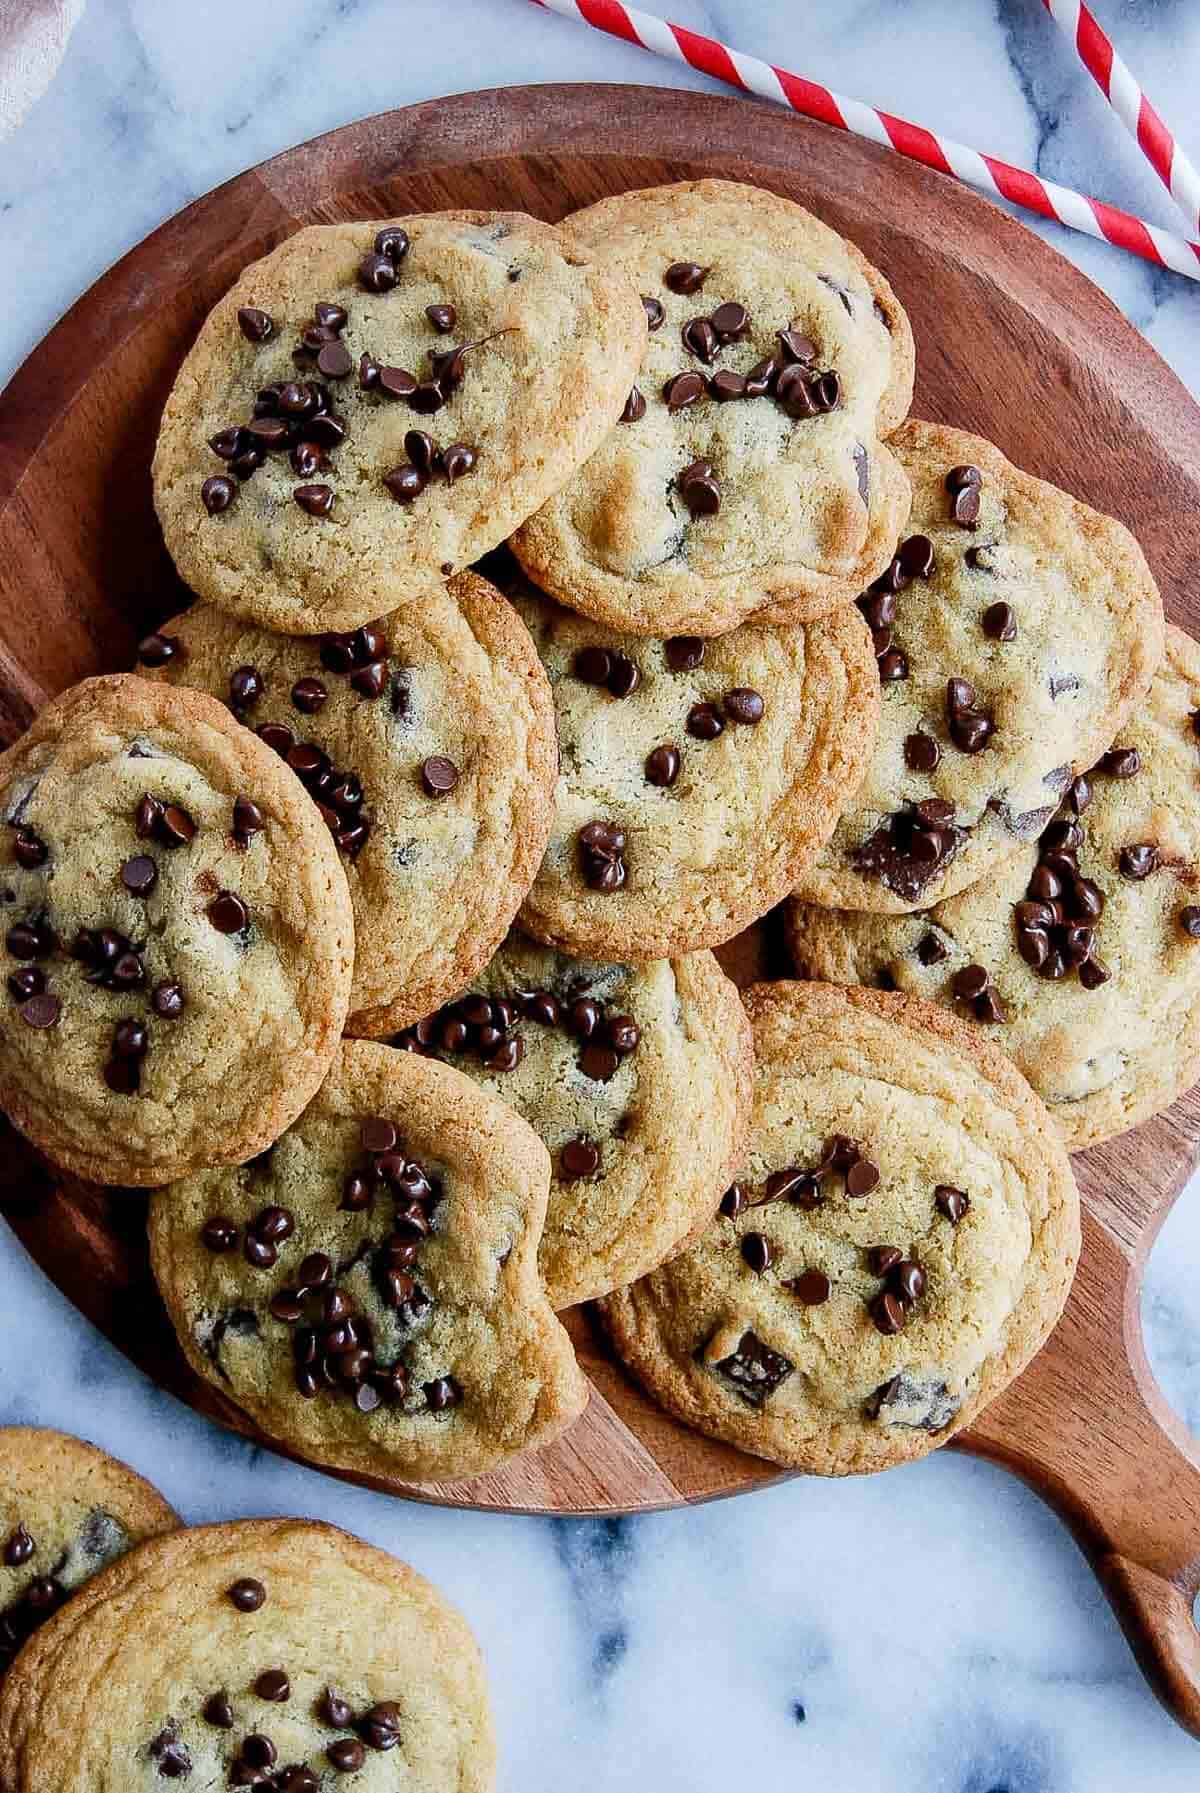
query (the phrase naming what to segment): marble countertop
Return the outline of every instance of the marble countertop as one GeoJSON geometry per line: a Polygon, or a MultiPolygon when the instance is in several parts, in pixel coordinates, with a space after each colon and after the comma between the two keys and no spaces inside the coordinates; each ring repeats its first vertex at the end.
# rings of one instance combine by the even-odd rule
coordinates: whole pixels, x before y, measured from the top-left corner
{"type": "MultiPolygon", "coordinates": [[[[1087,1566],[1058,1518],[1004,1472],[952,1451],[879,1478],[836,1483],[802,1479],[730,1504],[630,1520],[561,1523],[448,1512],[357,1491],[246,1446],[152,1387],[92,1329],[0,1229],[0,1422],[39,1421],[88,1435],[150,1475],[190,1521],[286,1511],[331,1519],[409,1559],[459,1603],[479,1633],[489,1659],[501,1735],[503,1793],[585,1785],[591,1793],[700,1793],[734,1784],[769,1793],[810,1786],[865,1793],[900,1787],[938,1793],[1178,1793],[1200,1784],[1200,1748],[1167,1720],[1149,1694],[1087,1566]]],[[[9,297],[0,314],[0,383],[102,270],[180,206],[259,159],[353,118],[452,91],[549,79],[713,84],[516,0],[308,0],[248,7],[239,0],[89,0],[57,77],[0,151],[0,255],[9,297]]],[[[1169,201],[1035,0],[850,0],[826,9],[780,0],[674,1],[675,19],[1178,229],[1169,201]]],[[[1143,1316],[1152,1364],[1175,1408],[1200,1431],[1200,1185],[1181,1199],[1155,1247],[1143,1316]]],[[[1200,287],[1050,225],[1038,227],[1095,279],[1200,395],[1200,287]]],[[[1094,8],[1198,159],[1194,96],[1200,73],[1200,9],[1186,0],[1094,0],[1094,8]]]]}

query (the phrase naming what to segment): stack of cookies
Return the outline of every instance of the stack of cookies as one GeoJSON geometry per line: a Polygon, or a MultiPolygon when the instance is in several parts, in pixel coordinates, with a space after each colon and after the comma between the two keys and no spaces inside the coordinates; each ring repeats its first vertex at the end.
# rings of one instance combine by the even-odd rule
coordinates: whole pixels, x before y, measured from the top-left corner
{"type": "Polygon", "coordinates": [[[190,1363],[271,1437],[312,1461],[368,1476],[438,1482],[476,1474],[556,1437],[582,1412],[587,1389],[557,1310],[595,1300],[618,1353],[652,1396],[689,1424],[777,1462],[823,1472],[874,1469],[928,1451],[966,1423],[1038,1350],[1063,1307],[1079,1247],[1078,1202],[1067,1149],[1110,1137],[1169,1104],[1200,1064],[1200,650],[1164,624],[1156,586],[1130,533],[955,428],[912,421],[913,335],[896,295],[860,252],[798,206],[758,189],[705,180],[601,201],[553,228],[518,214],[460,212],[304,229],[247,271],[207,319],[167,402],[153,470],[164,539],[198,602],[141,642],[137,673],[94,679],[56,701],[2,762],[9,1004],[0,1012],[0,1098],[17,1124],[59,1164],[107,1182],[154,1186],[150,1248],[161,1291],[190,1363]],[[779,909],[798,976],[738,993],[713,953],[779,909]]]}

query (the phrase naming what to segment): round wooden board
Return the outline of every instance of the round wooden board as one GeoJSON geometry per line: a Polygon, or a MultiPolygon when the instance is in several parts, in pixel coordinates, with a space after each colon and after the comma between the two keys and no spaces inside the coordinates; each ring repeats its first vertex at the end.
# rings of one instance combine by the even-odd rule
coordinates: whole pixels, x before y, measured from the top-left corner
{"type": "MultiPolygon", "coordinates": [[[[916,413],[984,432],[1019,464],[1126,520],[1141,538],[1174,619],[1200,635],[1194,568],[1200,563],[1200,414],[1172,374],[1094,286],[1026,229],[963,187],[866,144],[767,107],[676,91],[579,85],[476,92],[349,125],[239,177],[167,223],[91,288],[33,355],[0,399],[0,737],[12,738],[48,696],[90,672],[130,665],[136,637],[178,607],[182,594],[152,516],[149,465],[160,409],[200,321],[243,266],[302,224],[459,206],[523,208],[551,221],[610,192],[707,173],[750,180],[799,200],[855,240],[888,275],[913,321],[919,351],[916,413]]],[[[1176,1716],[1200,1734],[1200,1651],[1189,1605],[1200,1583],[1200,1477],[1195,1446],[1160,1400],[1141,1352],[1138,1299],[1142,1266],[1155,1230],[1200,1152],[1200,1105],[1194,1093],[1153,1124],[1076,1160],[1087,1206],[1085,1258],[1065,1319],[1042,1356],[961,1442],[1022,1474],[1059,1507],[1088,1551],[1147,1671],[1176,1716]]],[[[582,1515],[644,1510],[732,1494],[776,1479],[774,1468],[677,1427],[641,1396],[612,1361],[588,1315],[568,1317],[594,1392],[586,1415],[558,1445],[469,1485],[418,1489],[378,1483],[431,1501],[512,1511],[582,1515]]],[[[245,1419],[187,1370],[147,1272],[143,1196],[91,1188],[58,1175],[10,1133],[0,1174],[0,1207],[37,1261],[96,1324],[156,1380],[226,1425],[252,1433],[245,1419]]],[[[784,970],[769,926],[727,950],[740,981],[784,970]]]]}

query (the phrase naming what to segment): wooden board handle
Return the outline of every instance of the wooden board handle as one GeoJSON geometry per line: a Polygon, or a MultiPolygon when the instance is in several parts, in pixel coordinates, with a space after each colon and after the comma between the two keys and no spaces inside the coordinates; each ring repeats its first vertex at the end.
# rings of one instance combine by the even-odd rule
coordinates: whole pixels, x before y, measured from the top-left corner
{"type": "Polygon", "coordinates": [[[1196,1444],[1160,1394],[1145,1356],[1139,1317],[1142,1270],[1149,1237],[1132,1264],[1103,1226],[1085,1211],[1083,1256],[1066,1312],[1047,1346],[1010,1391],[985,1411],[970,1431],[968,1445],[1020,1474],[1061,1513],[1088,1556],[1152,1690],[1179,1724],[1200,1738],[1200,1638],[1192,1608],[1200,1585],[1200,1459],[1196,1444]]]}

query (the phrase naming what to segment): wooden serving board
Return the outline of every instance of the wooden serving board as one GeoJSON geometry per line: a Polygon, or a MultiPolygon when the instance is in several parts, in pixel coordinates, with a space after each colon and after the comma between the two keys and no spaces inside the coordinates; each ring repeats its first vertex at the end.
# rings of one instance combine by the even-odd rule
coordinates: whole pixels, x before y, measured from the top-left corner
{"type": "MultiPolygon", "coordinates": [[[[855,240],[888,275],[912,319],[919,347],[916,413],[986,433],[1017,463],[1128,521],[1142,540],[1173,618],[1200,636],[1200,413],[1172,374],[1098,290],[1030,232],[961,186],[846,136],[746,101],[647,88],[552,86],[467,94],[364,120],[285,154],[199,200],[126,257],[78,302],[0,395],[0,738],[11,739],[49,696],[88,673],[131,665],[134,640],[178,607],[182,594],[153,520],[149,465],[160,409],[200,321],[242,268],[302,224],[458,206],[522,208],[550,220],[608,193],[710,172],[750,180],[799,200],[855,240]]],[[[1087,1552],[1149,1678],[1175,1717],[1200,1736],[1200,1646],[1191,1606],[1200,1584],[1200,1452],[1158,1395],[1142,1349],[1138,1304],[1144,1263],[1157,1228],[1200,1154],[1200,1091],[1155,1122],[1075,1160],[1086,1204],[1084,1257],[1065,1318],[1040,1358],[959,1442],[1021,1474],[1062,1513],[1087,1552]]],[[[777,1479],[773,1467],[686,1431],[646,1402],[610,1358],[588,1315],[568,1317],[594,1392],[585,1417],[553,1448],[467,1486],[389,1489],[452,1505],[571,1515],[647,1510],[737,1493],[777,1479]]],[[[36,1260],[91,1319],[154,1379],[227,1426],[252,1433],[248,1421],[187,1369],[148,1275],[142,1194],[92,1188],[56,1174],[11,1133],[3,1142],[0,1209],[36,1260]]],[[[729,956],[742,981],[782,968],[769,928],[737,943],[729,956]]]]}

